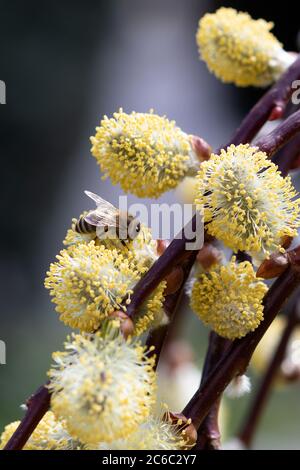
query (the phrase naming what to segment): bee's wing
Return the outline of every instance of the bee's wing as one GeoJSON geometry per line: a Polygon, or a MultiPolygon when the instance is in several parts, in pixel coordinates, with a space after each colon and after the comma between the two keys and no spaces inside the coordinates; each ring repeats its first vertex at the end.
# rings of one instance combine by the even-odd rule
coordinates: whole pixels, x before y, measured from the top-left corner
{"type": "Polygon", "coordinates": [[[95,201],[97,205],[96,210],[92,211],[85,216],[85,220],[89,223],[93,225],[98,227],[102,227],[107,226],[111,228],[117,228],[121,230],[127,230],[127,213],[122,213],[115,207],[110,203],[99,196],[95,194],[85,190],[86,195],[95,201]]]}
{"type": "Polygon", "coordinates": [[[92,225],[99,227],[102,226],[117,227],[118,225],[118,211],[114,208],[111,210],[104,208],[98,206],[96,210],[92,211],[84,217],[86,221],[92,225]]]}
{"type": "Polygon", "coordinates": [[[104,210],[104,208],[110,209],[112,211],[117,211],[117,209],[110,203],[102,198],[98,195],[89,191],[85,190],[85,194],[95,202],[97,207],[101,207],[102,210],[104,210]]]}
{"type": "Polygon", "coordinates": [[[96,210],[90,212],[85,216],[85,220],[89,223],[96,226],[104,226],[117,227],[117,218],[118,210],[110,203],[96,194],[89,191],[85,191],[85,194],[89,197],[95,202],[97,206],[96,210]]]}

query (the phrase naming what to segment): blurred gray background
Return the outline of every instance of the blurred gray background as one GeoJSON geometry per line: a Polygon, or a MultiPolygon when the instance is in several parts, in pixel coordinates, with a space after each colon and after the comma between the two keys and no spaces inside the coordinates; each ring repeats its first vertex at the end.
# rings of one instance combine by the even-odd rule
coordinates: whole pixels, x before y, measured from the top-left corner
{"type": "MultiPolygon", "coordinates": [[[[89,189],[116,203],[121,189],[101,180],[99,170],[90,154],[89,137],[104,114],[110,115],[121,106],[128,112],[134,110],[144,112],[153,107],[158,114],[165,114],[187,132],[202,136],[216,147],[227,140],[249,108],[261,94],[260,90],[240,89],[219,83],[198,59],[195,34],[200,16],[222,5],[229,5],[276,22],[275,32],[288,50],[295,50],[299,23],[295,2],[278,5],[250,1],[168,0],[53,1],[49,2],[2,0],[0,4],[1,17],[0,38],[0,79],[5,81],[7,89],[7,104],[0,107],[1,187],[1,263],[0,268],[1,308],[0,337],[7,344],[7,365],[0,365],[0,427],[22,415],[18,405],[46,379],[45,372],[49,368],[51,351],[60,349],[67,330],[59,321],[43,284],[46,270],[62,247],[61,243],[72,218],[90,206],[82,191],[89,189]]],[[[257,448],[299,448],[300,424],[299,385],[274,392],[261,424],[255,444],[257,448]]],[[[189,315],[187,328],[200,365],[206,342],[206,332],[195,318],[189,315]]],[[[234,432],[242,417],[246,399],[232,405],[235,409],[229,420],[229,434],[234,432]]],[[[174,201],[174,194],[166,194],[160,201],[174,201]]]]}

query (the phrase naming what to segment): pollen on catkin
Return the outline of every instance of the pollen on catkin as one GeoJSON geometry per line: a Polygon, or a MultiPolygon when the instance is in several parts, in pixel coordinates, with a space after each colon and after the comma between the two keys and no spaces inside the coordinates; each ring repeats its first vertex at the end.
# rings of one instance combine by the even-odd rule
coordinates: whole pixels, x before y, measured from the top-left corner
{"type": "Polygon", "coordinates": [[[97,450],[185,450],[192,447],[188,442],[185,432],[186,425],[182,424],[179,420],[179,423],[174,423],[169,420],[164,419],[162,413],[157,416],[153,414],[133,432],[131,433],[123,439],[117,439],[112,442],[101,442],[96,447],[97,450]]]}
{"type": "Polygon", "coordinates": [[[205,61],[210,71],[214,73],[216,77],[226,83],[232,83],[242,87],[250,86],[265,87],[276,81],[285,70],[295,59],[283,49],[282,45],[270,31],[273,27],[273,23],[261,19],[255,20],[247,13],[239,12],[234,9],[222,7],[212,14],[205,14],[200,20],[196,38],[201,58],[205,61]]]}
{"type": "Polygon", "coordinates": [[[163,305],[165,299],[164,295],[164,291],[166,287],[166,282],[162,281],[140,307],[138,311],[134,317],[134,335],[139,336],[149,329],[153,330],[168,323],[168,318],[164,310],[163,305]]]}
{"type": "Polygon", "coordinates": [[[175,121],[170,121],[164,116],[155,115],[152,110],[148,113],[136,113],[126,114],[121,108],[112,118],[104,117],[100,126],[96,128],[96,135],[91,138],[92,147],[91,152],[96,159],[105,178],[109,177],[113,184],[119,184],[125,192],[129,192],[139,197],[157,198],[165,192],[175,188],[184,177],[190,175],[195,175],[199,166],[199,160],[192,146],[192,137],[185,133],[177,127],[175,121]]]}
{"type": "MultiPolygon", "coordinates": [[[[77,328],[84,332],[92,332],[98,329],[104,319],[115,310],[126,310],[126,305],[130,304],[130,297],[136,284],[147,269],[142,263],[138,263],[133,255],[129,252],[123,254],[115,249],[108,249],[101,245],[96,245],[95,240],[86,244],[82,243],[61,251],[57,257],[58,261],[51,264],[45,282],[45,287],[50,290],[50,294],[62,321],[67,325],[73,328],[77,328]]],[[[146,329],[154,327],[164,322],[165,318],[163,310],[165,284],[163,280],[145,302],[141,306],[134,319],[135,325],[134,335],[141,335],[146,329]]]]}
{"type": "Polygon", "coordinates": [[[258,278],[257,278],[252,266],[248,261],[236,264],[234,256],[227,265],[222,266],[218,266],[207,273],[203,273],[195,280],[191,294],[191,306],[194,312],[198,315],[205,325],[209,326],[217,333],[221,336],[230,339],[240,338],[257,328],[263,318],[263,308],[262,301],[268,287],[258,278]]]}
{"type": "MultiPolygon", "coordinates": [[[[23,450],[75,450],[81,446],[78,442],[73,440],[65,428],[64,422],[61,422],[56,419],[52,411],[48,411],[34,430],[24,447],[23,450]]],[[[20,421],[15,421],[6,426],[0,438],[0,449],[3,449],[6,444],[20,424],[20,421]]]]}
{"type": "Polygon", "coordinates": [[[266,259],[272,252],[281,248],[281,239],[286,236],[295,236],[300,223],[300,201],[289,177],[283,178],[276,165],[270,161],[265,153],[247,144],[236,146],[232,145],[218,155],[213,154],[208,162],[203,162],[197,175],[198,183],[198,189],[195,201],[198,207],[202,211],[207,232],[217,238],[234,251],[247,251],[266,259]]]}
{"type": "Polygon", "coordinates": [[[155,375],[153,370],[154,358],[149,358],[145,349],[140,343],[136,342],[125,341],[121,334],[97,334],[88,336],[73,335],[71,340],[65,344],[65,352],[59,352],[52,354],[56,365],[49,371],[52,409],[60,419],[65,419],[67,428],[71,435],[84,443],[97,443],[104,440],[110,442],[116,439],[126,438],[129,433],[135,431],[138,425],[147,419],[154,400],[156,388],[155,375]]]}
{"type": "Polygon", "coordinates": [[[93,331],[98,328],[102,320],[115,310],[120,310],[122,301],[126,297],[130,298],[133,287],[139,278],[139,273],[130,256],[125,258],[115,250],[108,250],[101,246],[96,246],[93,240],[88,245],[80,244],[61,251],[57,257],[58,261],[51,264],[45,283],[45,287],[50,290],[50,294],[62,321],[69,326],[85,331],[93,331]]]}

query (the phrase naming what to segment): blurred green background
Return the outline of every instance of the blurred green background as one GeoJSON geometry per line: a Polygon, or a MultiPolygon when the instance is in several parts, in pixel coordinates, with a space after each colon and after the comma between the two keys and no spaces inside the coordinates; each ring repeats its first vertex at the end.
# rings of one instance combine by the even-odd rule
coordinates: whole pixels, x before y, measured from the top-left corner
{"type": "MultiPolygon", "coordinates": [[[[285,2],[285,6],[252,1],[166,0],[55,1],[49,2],[1,0],[0,56],[1,60],[0,79],[5,81],[7,89],[7,104],[0,107],[1,187],[1,263],[0,267],[1,305],[0,339],[7,343],[7,365],[0,365],[0,428],[23,415],[19,406],[46,378],[53,350],[60,349],[67,330],[59,321],[43,285],[46,270],[61,248],[61,242],[72,218],[87,207],[83,189],[90,189],[116,204],[120,189],[102,181],[94,160],[90,155],[89,137],[104,114],[110,115],[121,106],[128,112],[132,110],[145,112],[150,108],[175,120],[186,132],[201,135],[215,147],[226,141],[248,109],[258,99],[262,90],[238,89],[218,82],[198,59],[195,37],[198,20],[201,15],[222,5],[249,11],[255,17],[263,17],[276,23],[275,32],[288,51],[296,49],[300,15],[295,14],[295,3],[285,2]]],[[[255,443],[256,448],[300,448],[300,428],[299,385],[274,392],[263,417],[255,443]]],[[[207,340],[207,332],[194,317],[186,312],[186,335],[191,340],[200,368],[207,340]]],[[[229,435],[235,431],[241,421],[248,398],[229,403],[229,435]]],[[[174,201],[174,194],[167,194],[158,201],[174,201]]]]}

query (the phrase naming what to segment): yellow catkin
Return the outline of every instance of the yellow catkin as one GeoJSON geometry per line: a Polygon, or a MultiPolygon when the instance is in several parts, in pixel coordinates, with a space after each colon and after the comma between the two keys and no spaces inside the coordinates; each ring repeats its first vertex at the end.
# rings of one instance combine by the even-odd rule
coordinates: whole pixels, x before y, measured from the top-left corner
{"type": "Polygon", "coordinates": [[[119,184],[125,192],[129,192],[139,197],[157,198],[165,192],[175,188],[185,176],[195,174],[199,165],[199,161],[192,148],[191,137],[178,128],[174,121],[170,121],[164,116],[158,116],[151,111],[147,113],[136,113],[126,114],[121,108],[112,118],[104,117],[100,126],[96,128],[96,135],[91,138],[92,147],[91,152],[96,159],[105,177],[109,177],[113,184],[119,184]]]}
{"type": "Polygon", "coordinates": [[[185,433],[186,424],[172,422],[171,419],[167,419],[169,413],[165,404],[164,409],[161,407],[160,412],[157,416],[152,414],[148,418],[145,422],[141,424],[138,428],[123,439],[117,439],[110,443],[106,442],[99,443],[96,447],[92,447],[93,449],[102,450],[185,450],[189,449],[193,446],[188,443],[185,433]]]}
{"type": "Polygon", "coordinates": [[[120,335],[103,335],[99,333],[88,337],[73,335],[71,342],[66,342],[65,351],[52,354],[56,365],[49,371],[50,381],[50,388],[52,392],[51,405],[53,410],[58,417],[65,420],[67,428],[71,435],[82,442],[96,444],[101,441],[111,442],[116,439],[126,438],[130,432],[134,432],[140,424],[148,418],[155,397],[156,385],[155,374],[153,370],[154,358],[148,358],[144,347],[138,342],[125,341],[120,335]]]}
{"type": "Polygon", "coordinates": [[[120,309],[123,298],[132,294],[133,287],[139,278],[139,274],[130,257],[126,259],[115,250],[108,250],[101,246],[96,246],[93,240],[88,244],[80,244],[61,251],[57,257],[58,261],[51,265],[44,284],[49,290],[61,319],[64,323],[74,328],[78,328],[84,331],[94,331],[107,316],[115,310],[120,309]]]}
{"type": "Polygon", "coordinates": [[[194,312],[199,316],[203,323],[209,326],[217,333],[221,336],[230,339],[241,338],[251,331],[255,330],[263,318],[263,308],[262,301],[268,287],[258,278],[257,279],[251,263],[246,261],[236,265],[234,256],[231,261],[225,266],[218,266],[207,273],[201,274],[195,281],[192,289],[191,298],[191,306],[194,312]]]}
{"type": "MultiPolygon", "coordinates": [[[[45,287],[49,289],[61,321],[73,328],[77,328],[84,332],[92,332],[98,329],[103,321],[113,312],[120,309],[127,311],[123,303],[125,298],[128,306],[135,285],[147,270],[145,266],[137,263],[133,255],[129,252],[122,254],[115,249],[108,249],[92,241],[86,244],[82,243],[71,246],[67,249],[61,251],[57,257],[58,261],[51,264],[45,282],[45,287]]],[[[163,281],[141,307],[135,318],[135,335],[140,335],[147,329],[156,326],[165,320],[163,308],[165,283],[163,281]]]]}
{"type": "Polygon", "coordinates": [[[270,252],[280,249],[282,236],[295,236],[300,223],[299,214],[299,200],[289,177],[283,178],[276,165],[269,160],[266,154],[247,144],[236,146],[232,145],[218,155],[212,154],[211,159],[202,163],[197,176],[198,186],[195,202],[203,214],[208,233],[219,239],[227,246],[235,251],[241,250],[251,252],[262,258],[269,256],[270,252]]]}
{"type": "MultiPolygon", "coordinates": [[[[57,420],[54,415],[53,412],[49,411],[44,416],[34,431],[22,450],[75,450],[80,447],[80,444],[72,439],[67,431],[66,431],[64,423],[57,420]]],[[[1,436],[0,449],[4,447],[19,425],[21,421],[15,421],[15,422],[8,424],[5,428],[1,436]]]]}
{"type": "Polygon", "coordinates": [[[293,62],[294,58],[282,49],[282,45],[270,31],[273,27],[273,23],[261,19],[255,20],[247,13],[239,12],[231,8],[222,7],[212,14],[205,14],[200,20],[196,38],[201,58],[205,61],[210,71],[214,73],[222,82],[233,83],[240,87],[251,86],[263,87],[271,84],[278,79],[285,69],[293,62]]]}

